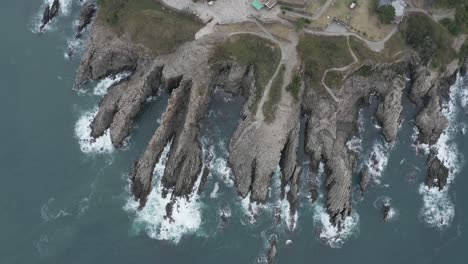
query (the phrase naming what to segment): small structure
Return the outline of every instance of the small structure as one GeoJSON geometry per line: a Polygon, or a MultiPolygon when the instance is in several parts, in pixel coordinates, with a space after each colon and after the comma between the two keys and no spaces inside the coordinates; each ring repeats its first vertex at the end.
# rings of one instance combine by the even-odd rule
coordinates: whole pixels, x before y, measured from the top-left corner
{"type": "Polygon", "coordinates": [[[260,11],[264,6],[265,5],[258,0],[253,0],[252,5],[256,10],[257,8],[257,11],[260,11]]]}
{"type": "Polygon", "coordinates": [[[352,2],[350,6],[349,5],[350,9],[354,9],[356,7],[356,3],[354,2],[352,2]]]}
{"type": "Polygon", "coordinates": [[[271,9],[277,4],[277,0],[253,0],[252,2],[252,6],[259,11],[265,6],[269,9],[271,9]]]}

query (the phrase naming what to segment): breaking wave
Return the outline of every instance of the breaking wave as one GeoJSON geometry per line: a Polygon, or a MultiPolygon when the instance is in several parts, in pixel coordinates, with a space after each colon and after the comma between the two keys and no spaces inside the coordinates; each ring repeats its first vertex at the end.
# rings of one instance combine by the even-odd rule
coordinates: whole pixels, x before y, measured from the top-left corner
{"type": "Polygon", "coordinates": [[[341,227],[337,227],[331,223],[329,215],[326,211],[325,207],[321,204],[316,204],[314,207],[314,214],[313,221],[319,228],[317,232],[321,241],[332,248],[341,248],[344,244],[350,237],[358,235],[359,231],[359,215],[355,211],[343,221],[341,227]]]}
{"type": "Polygon", "coordinates": [[[132,74],[129,72],[124,72],[115,75],[109,76],[103,79],[97,84],[93,90],[93,94],[97,96],[102,96],[106,95],[109,88],[125,79],[126,78],[127,78],[132,74]]]}
{"type": "MultiPolygon", "coordinates": [[[[172,142],[170,142],[165,147],[159,161],[155,167],[153,178],[153,188],[149,196],[145,208],[138,210],[139,203],[130,196],[124,208],[125,210],[135,214],[133,226],[136,232],[145,231],[150,238],[168,241],[172,243],[177,244],[184,235],[196,233],[200,227],[202,222],[201,205],[200,198],[197,193],[202,178],[200,174],[196,181],[194,189],[189,197],[179,197],[171,202],[172,192],[170,189],[164,199],[163,194],[164,188],[161,181],[165,168],[172,142]],[[174,201],[173,208],[171,219],[165,216],[166,210],[166,205],[174,201]]],[[[204,145],[202,143],[203,156],[205,151],[204,145]]]]}
{"type": "MultiPolygon", "coordinates": [[[[316,228],[316,232],[321,242],[333,248],[341,248],[348,239],[359,234],[359,216],[354,209],[351,216],[346,217],[345,221],[343,221],[340,228],[336,226],[330,221],[330,217],[326,210],[324,202],[325,197],[323,193],[320,193],[319,197],[313,206],[313,223],[316,228]]],[[[325,169],[325,164],[321,161],[319,165],[317,180],[319,185],[323,184],[323,180],[325,169]]]]}
{"type": "Polygon", "coordinates": [[[373,145],[372,149],[364,165],[367,166],[369,174],[374,182],[377,184],[381,184],[381,176],[386,168],[387,167],[390,151],[392,147],[390,143],[384,143],[380,141],[376,141],[373,145]]]}
{"type": "Polygon", "coordinates": [[[437,188],[430,188],[422,183],[418,191],[422,195],[423,203],[420,213],[422,220],[430,226],[442,230],[448,228],[451,224],[455,215],[455,207],[450,195],[450,186],[456,176],[460,171],[463,162],[463,158],[454,140],[456,135],[459,133],[461,124],[458,123],[457,117],[460,111],[460,107],[465,107],[467,103],[466,91],[464,79],[458,76],[455,84],[450,89],[450,99],[443,107],[442,111],[448,121],[448,127],[440,137],[436,144],[431,147],[437,154],[438,159],[449,169],[449,174],[446,186],[441,191],[437,188]]]}
{"type": "Polygon", "coordinates": [[[94,118],[97,114],[98,110],[96,107],[95,109],[84,113],[77,122],[75,126],[75,134],[77,138],[82,152],[87,154],[91,153],[95,153],[99,154],[104,153],[110,153],[114,151],[114,147],[112,143],[109,130],[106,130],[104,134],[100,137],[95,139],[91,136],[91,130],[90,126],[94,118]]]}
{"type": "Polygon", "coordinates": [[[47,24],[43,29],[42,32],[40,29],[42,17],[46,6],[52,6],[54,0],[44,0],[43,4],[40,7],[40,8],[34,17],[33,24],[31,31],[34,33],[38,33],[53,30],[55,27],[55,21],[61,16],[66,16],[70,14],[73,0],[60,0],[60,5],[59,14],[54,18],[52,22],[47,24]]]}

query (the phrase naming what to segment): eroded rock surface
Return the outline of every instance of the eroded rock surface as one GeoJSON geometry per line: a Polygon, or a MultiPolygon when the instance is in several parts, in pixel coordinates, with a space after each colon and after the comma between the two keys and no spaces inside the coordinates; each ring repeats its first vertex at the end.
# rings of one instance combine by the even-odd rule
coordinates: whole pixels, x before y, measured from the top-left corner
{"type": "Polygon", "coordinates": [[[352,178],[358,158],[355,152],[348,149],[346,143],[354,136],[358,136],[358,126],[357,122],[359,110],[372,94],[376,94],[380,99],[377,115],[383,127],[383,133],[388,141],[395,140],[398,129],[402,107],[401,100],[404,87],[403,77],[392,65],[368,63],[365,67],[372,67],[371,76],[361,76],[358,70],[346,80],[342,89],[336,93],[340,103],[335,102],[321,87],[313,87],[309,85],[306,89],[306,98],[303,104],[304,111],[310,114],[307,127],[306,152],[311,159],[311,163],[314,170],[318,170],[318,165],[321,161],[325,162],[325,167],[327,195],[327,210],[333,223],[339,225],[352,212],[351,203],[352,178]]]}
{"type": "Polygon", "coordinates": [[[80,18],[79,23],[77,29],[77,33],[76,38],[80,38],[84,29],[90,24],[93,17],[96,11],[96,8],[94,4],[90,3],[86,3],[82,5],[80,12],[80,18]]]}
{"type": "Polygon", "coordinates": [[[52,4],[53,5],[48,5],[45,7],[41,21],[40,30],[43,30],[45,26],[51,22],[59,13],[60,9],[60,4],[59,0],[54,0],[52,4]]]}

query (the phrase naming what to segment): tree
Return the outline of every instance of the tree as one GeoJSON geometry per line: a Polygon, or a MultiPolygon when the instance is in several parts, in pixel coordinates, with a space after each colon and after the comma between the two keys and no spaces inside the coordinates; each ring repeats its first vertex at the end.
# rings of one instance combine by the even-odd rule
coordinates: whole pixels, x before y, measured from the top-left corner
{"type": "Polygon", "coordinates": [[[388,24],[392,22],[395,18],[396,13],[395,8],[391,5],[384,5],[377,7],[377,10],[376,10],[379,17],[381,23],[388,24]]]}

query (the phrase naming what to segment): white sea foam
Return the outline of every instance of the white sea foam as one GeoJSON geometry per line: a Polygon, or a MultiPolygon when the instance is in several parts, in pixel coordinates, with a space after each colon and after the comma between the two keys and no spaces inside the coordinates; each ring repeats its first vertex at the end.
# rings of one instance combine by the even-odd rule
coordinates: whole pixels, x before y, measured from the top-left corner
{"type": "Polygon", "coordinates": [[[327,245],[333,248],[338,248],[342,247],[347,240],[351,237],[359,233],[359,216],[355,211],[342,222],[341,229],[331,223],[329,215],[326,210],[322,204],[316,204],[314,207],[314,215],[313,219],[314,223],[320,227],[320,232],[319,236],[321,241],[327,245]]]}
{"type": "Polygon", "coordinates": [[[386,168],[388,161],[391,146],[387,143],[383,143],[380,141],[375,141],[372,150],[369,155],[365,164],[368,169],[370,177],[371,176],[373,181],[377,184],[381,184],[381,176],[386,168]]]}
{"type": "Polygon", "coordinates": [[[362,140],[359,138],[355,136],[353,136],[353,138],[349,140],[346,144],[347,148],[352,151],[356,153],[360,153],[362,149],[362,140]]]}
{"type": "Polygon", "coordinates": [[[131,72],[123,72],[116,75],[114,75],[107,77],[103,79],[97,84],[93,90],[93,94],[99,96],[103,96],[107,93],[108,89],[114,85],[115,84],[130,76],[131,72]]]}
{"type": "Polygon", "coordinates": [[[466,88],[463,87],[463,79],[459,75],[455,84],[450,89],[450,99],[443,107],[442,113],[447,117],[449,125],[437,142],[432,148],[437,153],[437,157],[449,170],[449,174],[446,186],[441,191],[437,188],[430,188],[423,183],[419,188],[419,192],[423,198],[423,206],[420,212],[420,218],[430,226],[442,230],[450,226],[455,214],[455,207],[449,193],[450,186],[457,174],[458,174],[463,163],[463,158],[456,145],[454,138],[459,131],[459,125],[457,121],[457,116],[460,110],[457,104],[459,102],[462,107],[466,88]]]}
{"type": "MultiPolygon", "coordinates": [[[[199,175],[194,186],[194,190],[188,198],[184,197],[175,198],[171,219],[165,217],[165,209],[167,204],[171,202],[172,190],[169,191],[164,199],[162,195],[164,187],[161,182],[168,156],[172,143],[168,143],[164,149],[160,159],[154,169],[153,188],[149,196],[146,205],[142,210],[138,210],[139,204],[131,196],[124,208],[127,211],[135,213],[134,227],[138,229],[144,228],[148,236],[155,239],[168,241],[177,244],[184,235],[195,233],[200,227],[202,222],[201,205],[200,199],[197,193],[202,177],[199,175]]],[[[203,156],[204,154],[204,144],[203,147],[203,156]]]]}
{"type": "Polygon", "coordinates": [[[218,157],[214,159],[213,159],[210,166],[221,180],[225,183],[225,185],[229,187],[233,187],[234,186],[234,182],[232,178],[232,174],[231,170],[227,164],[226,158],[218,157]]]}
{"type": "Polygon", "coordinates": [[[216,182],[212,191],[210,194],[210,198],[215,199],[213,198],[218,198],[219,185],[218,182],[216,182]]]}
{"type": "Polygon", "coordinates": [[[387,222],[393,222],[397,220],[398,220],[399,214],[399,212],[397,208],[392,204],[392,200],[390,197],[384,196],[380,196],[374,201],[373,206],[378,210],[382,210],[383,206],[390,206],[390,209],[386,218],[387,222]]]}
{"type": "Polygon", "coordinates": [[[449,189],[445,187],[442,191],[436,188],[430,188],[424,184],[420,185],[419,192],[423,197],[423,206],[420,212],[420,216],[425,223],[432,227],[442,230],[449,227],[455,215],[455,208],[449,194],[449,189]]]}
{"type": "MultiPolygon", "coordinates": [[[[49,31],[55,28],[54,24],[57,19],[61,16],[65,16],[69,15],[71,11],[72,1],[73,0],[60,0],[60,7],[59,14],[49,23],[43,28],[42,32],[47,31],[49,31]]],[[[40,27],[42,23],[41,21],[43,16],[44,11],[47,5],[48,6],[52,6],[54,0],[44,0],[43,4],[40,7],[40,8],[34,17],[34,24],[32,29],[31,29],[33,33],[37,33],[41,32],[40,27]]]]}
{"type": "Polygon", "coordinates": [[[425,155],[429,155],[430,151],[430,148],[428,144],[420,143],[419,143],[418,139],[419,135],[419,131],[417,127],[415,125],[413,128],[413,133],[411,137],[413,144],[412,146],[415,150],[417,154],[421,153],[425,155]]]}
{"type": "Polygon", "coordinates": [[[104,134],[100,138],[94,139],[91,135],[91,130],[90,125],[97,113],[99,109],[95,109],[84,113],[77,122],[75,126],[75,134],[79,142],[80,148],[83,153],[110,153],[114,151],[114,147],[111,140],[109,130],[106,130],[104,134]]]}
{"type": "MultiPolygon", "coordinates": [[[[297,210],[295,211],[294,215],[291,215],[290,206],[290,204],[288,200],[287,200],[285,196],[284,198],[280,200],[280,204],[279,204],[281,211],[281,219],[284,220],[287,227],[289,231],[294,231],[296,228],[299,216],[297,210]]],[[[285,195],[286,197],[287,192],[286,190],[285,195]]]]}
{"type": "Polygon", "coordinates": [[[50,208],[53,204],[55,200],[55,198],[49,198],[47,202],[42,205],[40,211],[41,217],[43,221],[47,222],[58,219],[58,218],[71,215],[70,213],[62,209],[58,210],[54,210],[50,208]]]}

